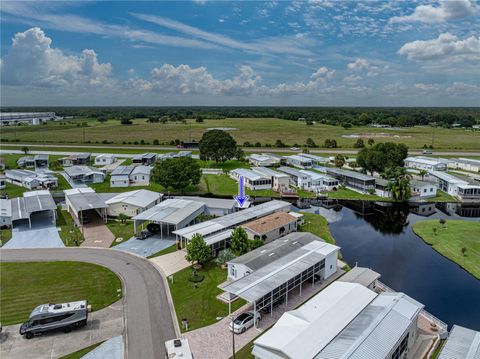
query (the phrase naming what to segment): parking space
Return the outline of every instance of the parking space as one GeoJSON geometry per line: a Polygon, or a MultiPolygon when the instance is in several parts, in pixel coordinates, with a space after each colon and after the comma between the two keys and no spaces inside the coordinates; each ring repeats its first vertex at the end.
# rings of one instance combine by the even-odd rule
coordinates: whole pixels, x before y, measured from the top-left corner
{"type": "Polygon", "coordinates": [[[126,241],[115,246],[116,249],[122,250],[136,254],[145,257],[147,257],[175,244],[175,240],[172,238],[165,238],[161,239],[159,235],[154,235],[143,240],[140,240],[133,237],[126,241]]]}
{"type": "Polygon", "coordinates": [[[84,237],[84,242],[80,245],[83,247],[92,247],[109,248],[114,241],[115,237],[108,227],[107,227],[102,218],[101,219],[95,211],[90,211],[88,219],[89,223],[83,225],[81,230],[82,230],[84,237]]]}
{"type": "Polygon", "coordinates": [[[154,263],[161,271],[167,277],[185,268],[189,267],[192,264],[186,260],[185,257],[186,252],[184,250],[180,250],[172,253],[167,254],[150,259],[150,261],[154,263]]]}
{"type": "Polygon", "coordinates": [[[49,227],[37,229],[28,229],[20,230],[16,228],[12,231],[12,236],[11,240],[6,243],[2,248],[52,248],[65,247],[59,235],[58,230],[55,226],[51,225],[49,227]]]}
{"type": "Polygon", "coordinates": [[[123,308],[123,301],[121,300],[112,305],[97,312],[94,312],[89,315],[87,326],[73,331],[67,334],[60,331],[46,333],[28,340],[20,336],[18,331],[21,324],[4,327],[1,334],[0,347],[0,355],[1,359],[26,358],[48,359],[61,357],[89,346],[96,343],[118,336],[122,336],[124,331],[123,308]]]}

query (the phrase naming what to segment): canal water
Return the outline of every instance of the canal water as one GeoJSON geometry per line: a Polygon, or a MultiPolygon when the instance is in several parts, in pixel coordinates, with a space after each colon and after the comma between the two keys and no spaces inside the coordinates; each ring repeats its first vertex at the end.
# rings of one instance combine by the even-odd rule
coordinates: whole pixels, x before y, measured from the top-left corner
{"type": "Polygon", "coordinates": [[[341,249],[345,261],[352,266],[356,264],[373,269],[381,274],[381,281],[396,291],[404,292],[425,305],[427,310],[449,325],[457,324],[480,331],[480,281],[424,243],[412,230],[412,223],[427,219],[448,219],[453,219],[480,220],[480,205],[472,206],[462,206],[455,204],[396,205],[389,203],[354,201],[317,201],[306,204],[307,210],[321,214],[329,221],[330,230],[341,249]]]}

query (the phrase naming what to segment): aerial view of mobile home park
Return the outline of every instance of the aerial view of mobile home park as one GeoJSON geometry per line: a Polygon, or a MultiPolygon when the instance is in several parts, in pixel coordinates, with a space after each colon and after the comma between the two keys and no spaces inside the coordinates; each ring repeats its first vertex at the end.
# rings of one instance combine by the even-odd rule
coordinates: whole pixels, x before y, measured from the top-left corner
{"type": "Polygon", "coordinates": [[[379,1],[316,0],[312,1],[5,1],[0,2],[0,358],[169,359],[480,359],[480,57],[479,2],[475,0],[379,1]]]}

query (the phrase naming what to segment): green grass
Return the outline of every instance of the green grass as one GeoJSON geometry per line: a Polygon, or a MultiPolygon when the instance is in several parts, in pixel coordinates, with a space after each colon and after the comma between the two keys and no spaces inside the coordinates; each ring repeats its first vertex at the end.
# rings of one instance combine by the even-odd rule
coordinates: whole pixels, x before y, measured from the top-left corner
{"type": "Polygon", "coordinates": [[[457,220],[452,220],[448,219],[444,225],[440,224],[438,220],[430,220],[418,222],[413,225],[413,231],[427,243],[444,256],[456,263],[477,278],[480,279],[480,222],[457,220]],[[466,248],[465,255],[462,254],[462,248],[466,248]]]}
{"type": "Polygon", "coordinates": [[[460,202],[457,198],[453,197],[447,193],[438,189],[437,190],[437,194],[435,197],[431,198],[425,199],[426,202],[460,202]]]}
{"type": "MultiPolygon", "coordinates": [[[[178,272],[173,275],[173,284],[169,279],[169,284],[178,320],[182,331],[184,330],[181,326],[182,318],[187,318],[189,325],[189,330],[192,330],[216,323],[216,317],[224,317],[228,315],[228,305],[222,302],[215,297],[222,292],[217,286],[227,280],[227,271],[216,266],[213,262],[208,262],[200,271],[205,277],[203,281],[197,284],[197,289],[194,284],[188,280],[192,272],[191,266],[178,272]]],[[[246,301],[239,299],[232,303],[232,312],[244,305],[246,301]]]]}
{"type": "Polygon", "coordinates": [[[440,343],[434,351],[430,357],[430,359],[434,359],[438,358],[439,355],[441,350],[445,344],[446,342],[446,340],[441,340],[440,343]]]}
{"type": "Polygon", "coordinates": [[[114,219],[108,219],[107,226],[114,235],[115,239],[122,238],[122,241],[118,242],[115,240],[112,244],[112,247],[127,240],[131,238],[134,234],[134,225],[133,221],[127,220],[124,224],[114,219]]]}
{"type": "Polygon", "coordinates": [[[148,258],[149,259],[164,255],[171,253],[176,252],[177,248],[177,246],[178,245],[174,244],[158,252],[153,254],[146,258],[148,258]]]}
{"type": "MultiPolygon", "coordinates": [[[[255,358],[253,354],[252,353],[254,342],[258,337],[260,335],[258,335],[238,351],[236,352],[235,357],[237,359],[253,359],[255,358]]],[[[230,359],[233,358],[231,355],[230,359]]]]}
{"type": "Polygon", "coordinates": [[[340,188],[336,191],[330,191],[322,193],[327,195],[329,199],[333,199],[354,200],[379,201],[392,201],[392,198],[386,198],[375,195],[367,194],[360,193],[350,189],[346,188],[340,188]]]}
{"type": "MultiPolygon", "coordinates": [[[[151,144],[156,138],[162,143],[167,143],[174,139],[178,139],[182,141],[199,140],[208,127],[230,127],[239,129],[230,132],[240,145],[247,141],[252,143],[259,142],[263,145],[267,143],[274,144],[277,139],[281,139],[284,143],[290,146],[296,144],[303,145],[309,136],[319,145],[323,144],[326,138],[334,138],[342,148],[352,148],[357,139],[341,137],[345,135],[364,134],[366,139],[372,135],[387,134],[382,138],[375,138],[375,142],[387,142],[404,143],[411,148],[421,148],[424,144],[431,145],[433,128],[428,126],[418,126],[396,130],[387,130],[379,128],[363,127],[353,127],[347,130],[340,126],[334,126],[319,124],[308,126],[303,122],[269,118],[230,118],[219,120],[206,120],[202,123],[198,123],[193,120],[188,120],[187,124],[177,123],[147,123],[145,119],[133,119],[133,125],[128,126],[120,125],[117,120],[111,120],[101,123],[95,120],[87,120],[88,128],[78,127],[74,123],[61,126],[60,122],[53,122],[40,126],[29,126],[5,127],[2,131],[2,140],[14,141],[15,136],[20,142],[63,143],[79,144],[88,141],[92,144],[106,140],[118,145],[123,143],[143,140],[151,144]]],[[[462,129],[455,129],[435,128],[435,150],[454,150],[458,149],[469,150],[480,150],[480,144],[478,140],[478,133],[462,129]]]]}
{"type": "Polygon", "coordinates": [[[20,197],[22,196],[24,192],[29,191],[27,188],[20,186],[19,186],[6,182],[6,187],[5,189],[1,189],[0,192],[6,192],[9,198],[20,197]]]}
{"type": "Polygon", "coordinates": [[[12,230],[9,228],[5,229],[1,229],[0,232],[0,247],[7,243],[12,237],[12,230]]]}
{"type": "Polygon", "coordinates": [[[61,359],[79,359],[83,357],[85,355],[99,346],[103,343],[103,341],[89,346],[80,350],[69,354],[60,358],[61,359]]]}
{"type": "Polygon", "coordinates": [[[331,234],[329,229],[327,220],[322,216],[318,214],[305,212],[299,212],[304,215],[304,224],[300,226],[299,231],[305,232],[309,232],[323,239],[328,243],[335,244],[335,240],[331,234]]]}
{"type": "Polygon", "coordinates": [[[56,175],[56,176],[58,180],[58,184],[57,188],[54,189],[54,191],[61,191],[72,188],[71,187],[71,186],[63,176],[59,174],[56,175]]]}
{"type": "Polygon", "coordinates": [[[122,288],[120,279],[111,271],[101,266],[88,263],[76,262],[33,262],[11,263],[0,263],[2,278],[0,285],[0,320],[3,326],[22,322],[26,320],[33,309],[40,304],[49,303],[60,303],[87,299],[92,306],[92,310],[96,311],[110,305],[119,299],[122,294],[116,290],[122,288]]]}
{"type": "MultiPolygon", "coordinates": [[[[207,192],[220,196],[232,196],[238,193],[238,183],[227,175],[223,174],[221,175],[206,175],[202,176],[202,182],[203,182],[207,192]]],[[[246,194],[254,196],[269,197],[280,197],[280,194],[272,190],[257,190],[253,191],[249,189],[246,189],[246,194]]]]}
{"type": "Polygon", "coordinates": [[[56,210],[57,219],[56,226],[61,228],[59,232],[60,237],[66,246],[76,246],[81,244],[84,240],[83,236],[79,228],[74,225],[74,221],[71,215],[68,211],[61,210],[58,206],[56,210]]]}

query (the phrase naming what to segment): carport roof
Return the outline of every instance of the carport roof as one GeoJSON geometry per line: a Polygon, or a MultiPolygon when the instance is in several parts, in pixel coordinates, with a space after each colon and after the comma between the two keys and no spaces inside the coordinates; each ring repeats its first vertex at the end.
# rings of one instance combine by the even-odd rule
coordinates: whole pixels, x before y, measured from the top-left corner
{"type": "Polygon", "coordinates": [[[251,303],[263,297],[301,273],[309,268],[322,261],[328,253],[338,250],[338,247],[321,241],[313,241],[293,251],[255,271],[252,273],[223,287],[224,291],[231,293],[251,303]]]}
{"type": "Polygon", "coordinates": [[[56,205],[49,191],[43,190],[45,191],[39,191],[25,192],[22,197],[13,198],[11,201],[12,213],[12,220],[24,219],[28,219],[32,213],[37,212],[48,210],[56,210],[56,205]]]}
{"type": "Polygon", "coordinates": [[[96,193],[93,189],[89,188],[78,188],[74,189],[71,189],[63,191],[70,202],[72,206],[77,213],[83,210],[106,208],[108,207],[105,202],[100,195],[96,193]]]}
{"type": "Polygon", "coordinates": [[[160,222],[172,224],[178,224],[190,217],[200,210],[204,208],[205,204],[201,202],[179,199],[168,199],[132,218],[135,220],[160,222]]]}

